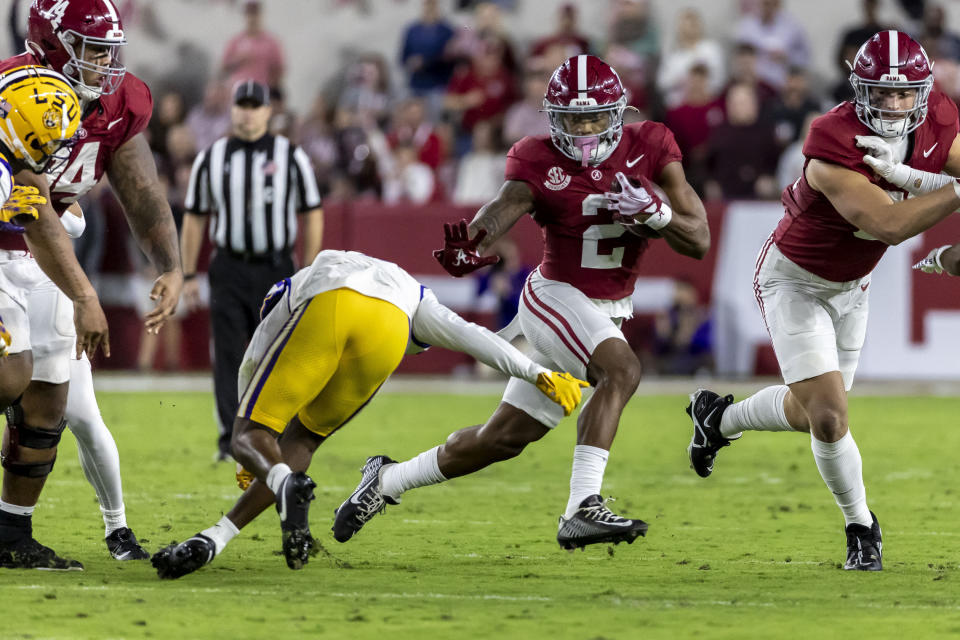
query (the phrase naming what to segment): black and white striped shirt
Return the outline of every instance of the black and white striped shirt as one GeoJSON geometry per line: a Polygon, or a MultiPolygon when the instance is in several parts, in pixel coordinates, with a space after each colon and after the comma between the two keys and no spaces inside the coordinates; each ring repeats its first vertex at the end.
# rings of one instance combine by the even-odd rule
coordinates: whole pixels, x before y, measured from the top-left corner
{"type": "Polygon", "coordinates": [[[310,160],[301,148],[292,144],[286,137],[267,134],[252,143],[233,137],[225,137],[218,140],[208,149],[199,154],[193,163],[184,209],[195,214],[215,214],[210,226],[210,238],[216,247],[234,252],[258,255],[287,250],[294,246],[297,233],[297,214],[320,207],[321,199],[310,160]]]}

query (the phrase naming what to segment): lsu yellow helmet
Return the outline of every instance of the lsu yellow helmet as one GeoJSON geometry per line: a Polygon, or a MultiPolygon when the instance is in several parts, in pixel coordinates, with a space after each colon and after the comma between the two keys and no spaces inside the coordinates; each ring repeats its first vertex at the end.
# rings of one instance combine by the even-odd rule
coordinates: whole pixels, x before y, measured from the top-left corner
{"type": "Polygon", "coordinates": [[[0,74],[0,152],[10,161],[20,161],[36,173],[52,172],[69,158],[72,139],[80,123],[81,110],[77,96],[67,81],[59,74],[44,67],[23,65],[0,74]]]}

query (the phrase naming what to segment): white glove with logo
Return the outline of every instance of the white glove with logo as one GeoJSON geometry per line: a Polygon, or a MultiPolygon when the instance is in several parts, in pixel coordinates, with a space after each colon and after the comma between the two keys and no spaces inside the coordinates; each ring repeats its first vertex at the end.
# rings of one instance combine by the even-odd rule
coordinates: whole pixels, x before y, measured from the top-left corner
{"type": "Polygon", "coordinates": [[[870,155],[864,155],[863,162],[872,168],[876,174],[883,178],[888,182],[898,187],[903,188],[910,182],[911,174],[911,168],[906,165],[898,163],[893,163],[884,159],[870,155]]]}
{"type": "Polygon", "coordinates": [[[884,139],[877,136],[855,136],[858,146],[868,151],[867,155],[863,156],[862,161],[872,168],[876,174],[891,184],[903,189],[913,195],[920,195],[934,191],[948,184],[953,184],[956,193],[960,198],[960,186],[953,177],[945,174],[928,172],[913,168],[905,164],[895,162],[892,148],[884,139]]]}
{"type": "Polygon", "coordinates": [[[941,274],[945,271],[940,260],[940,256],[945,250],[949,249],[951,245],[945,245],[931,250],[927,256],[912,267],[913,269],[921,271],[925,273],[941,274]]]}
{"type": "Polygon", "coordinates": [[[885,161],[895,165],[893,148],[885,139],[878,136],[867,136],[859,135],[855,137],[858,146],[866,150],[869,155],[877,159],[885,161]]]}
{"type": "Polygon", "coordinates": [[[614,212],[613,219],[627,227],[642,224],[647,226],[654,230],[658,230],[668,225],[672,218],[672,209],[653,191],[652,184],[646,177],[639,178],[640,186],[634,186],[628,178],[621,172],[617,172],[615,176],[621,191],[608,191],[603,194],[607,203],[604,207],[614,212]]]}

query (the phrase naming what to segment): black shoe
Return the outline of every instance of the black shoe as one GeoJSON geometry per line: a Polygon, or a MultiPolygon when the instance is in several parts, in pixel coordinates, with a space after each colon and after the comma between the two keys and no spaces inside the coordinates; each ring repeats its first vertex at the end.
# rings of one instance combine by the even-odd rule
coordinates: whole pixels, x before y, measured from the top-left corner
{"type": "Polygon", "coordinates": [[[113,531],[105,538],[105,542],[113,558],[120,561],[149,559],[150,555],[139,543],[135,535],[129,527],[123,527],[113,531]]]}
{"type": "Polygon", "coordinates": [[[847,559],[843,568],[847,570],[868,571],[882,571],[882,533],[876,516],[870,511],[873,521],[870,527],[855,523],[846,526],[845,530],[847,542],[847,559]]]}
{"type": "Polygon", "coordinates": [[[151,559],[151,563],[157,570],[158,576],[163,579],[175,579],[193,572],[212,561],[217,553],[214,541],[206,535],[199,533],[179,544],[175,543],[171,544],[157,552],[151,559]]]}
{"type": "Polygon", "coordinates": [[[315,555],[317,550],[310,532],[308,515],[310,503],[314,498],[313,490],[316,486],[315,482],[303,472],[293,472],[285,479],[276,496],[276,508],[280,517],[283,553],[289,568],[299,571],[307,562],[310,555],[315,555]]]}
{"type": "Polygon", "coordinates": [[[624,541],[630,544],[639,536],[645,536],[648,526],[644,521],[624,518],[613,513],[605,505],[606,501],[599,495],[595,494],[584,499],[575,514],[569,518],[560,517],[557,540],[561,547],[571,551],[577,548],[582,548],[589,544],[604,543],[618,544],[624,541]]]}
{"type": "Polygon", "coordinates": [[[79,562],[71,559],[59,557],[53,550],[41,544],[31,537],[25,537],[15,541],[0,543],[0,568],[49,570],[54,571],[83,571],[83,565],[79,562]]]}
{"type": "Polygon", "coordinates": [[[693,422],[693,436],[687,450],[691,466],[700,477],[708,477],[712,472],[718,450],[729,445],[731,441],[740,438],[725,438],[720,431],[720,422],[724,411],[733,401],[732,394],[722,397],[711,391],[700,389],[690,395],[690,403],[686,409],[693,422]]]}
{"type": "Polygon", "coordinates": [[[382,493],[380,478],[382,470],[385,465],[396,464],[395,460],[383,455],[379,455],[368,458],[361,470],[362,476],[360,483],[347,500],[343,502],[335,512],[335,520],[332,530],[337,541],[342,543],[347,541],[355,534],[375,515],[384,512],[387,504],[396,505],[398,501],[382,493]]]}

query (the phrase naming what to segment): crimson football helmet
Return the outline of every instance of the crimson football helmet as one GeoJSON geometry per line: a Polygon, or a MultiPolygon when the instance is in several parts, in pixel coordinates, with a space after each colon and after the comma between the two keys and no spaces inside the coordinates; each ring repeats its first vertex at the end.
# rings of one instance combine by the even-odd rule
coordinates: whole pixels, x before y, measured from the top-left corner
{"type": "Polygon", "coordinates": [[[627,103],[623,85],[616,71],[601,59],[591,55],[578,55],[568,59],[553,73],[544,98],[543,109],[548,113],[552,141],[559,151],[583,166],[600,164],[613,153],[622,136],[623,116],[627,103]],[[583,121],[597,121],[604,129],[584,134],[580,127],[583,121]]]}
{"type": "Polygon", "coordinates": [[[856,111],[859,120],[881,137],[894,137],[906,135],[918,128],[926,118],[929,95],[933,84],[932,63],[921,45],[905,33],[891,30],[878,32],[863,44],[856,55],[849,80],[855,91],[856,111]],[[886,109],[874,90],[879,88],[917,91],[913,107],[905,110],[886,109]]]}
{"type": "Polygon", "coordinates": [[[80,97],[89,100],[114,93],[120,85],[126,70],[119,59],[119,50],[126,42],[119,14],[112,0],[33,0],[29,9],[27,46],[42,62],[67,77],[80,97]],[[85,60],[85,55],[91,48],[104,49],[110,58],[109,64],[99,64],[85,60]],[[99,80],[94,83],[84,82],[83,70],[98,74],[99,80]]]}

